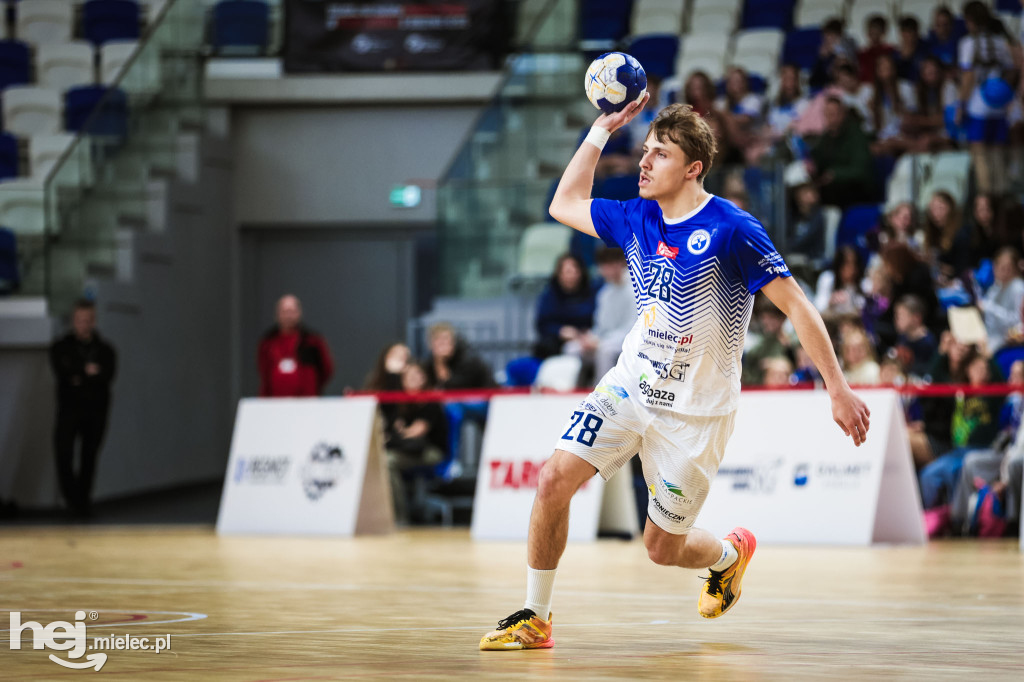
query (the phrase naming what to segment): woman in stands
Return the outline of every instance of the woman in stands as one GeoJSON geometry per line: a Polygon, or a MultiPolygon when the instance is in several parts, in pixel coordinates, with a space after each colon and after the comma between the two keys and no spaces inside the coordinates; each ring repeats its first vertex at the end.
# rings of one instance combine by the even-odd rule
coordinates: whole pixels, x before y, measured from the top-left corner
{"type": "Polygon", "coordinates": [[[861,95],[866,109],[869,113],[868,128],[875,132],[875,140],[871,146],[872,154],[879,156],[891,156],[899,154],[907,148],[908,144],[902,133],[904,116],[914,109],[913,87],[909,83],[898,79],[894,57],[889,52],[876,55],[874,80],[862,86],[861,95]]]}
{"type": "Polygon", "coordinates": [[[934,152],[950,148],[952,144],[945,123],[945,113],[948,107],[954,107],[957,102],[957,93],[955,85],[947,79],[945,67],[937,57],[929,56],[921,62],[919,70],[920,74],[914,87],[914,110],[906,113],[903,120],[903,130],[911,151],[919,153],[934,152]]]}
{"type": "MultiPolygon", "coordinates": [[[[765,106],[764,99],[750,90],[749,76],[743,68],[733,67],[728,72],[725,83],[725,94],[718,99],[715,106],[723,121],[726,135],[733,146],[746,152],[752,147],[762,126],[765,106]]],[[[746,159],[751,160],[749,154],[746,159]]]]}
{"type": "Polygon", "coordinates": [[[971,235],[970,228],[964,224],[961,211],[951,194],[943,189],[933,194],[926,210],[924,231],[925,241],[925,251],[940,286],[947,287],[971,267],[971,235]]]}
{"type": "Polygon", "coordinates": [[[855,314],[859,316],[864,308],[865,298],[861,290],[861,284],[864,272],[862,260],[857,250],[851,246],[845,245],[837,248],[831,269],[822,272],[818,279],[814,302],[820,313],[832,315],[855,314]]]}
{"type": "Polygon", "coordinates": [[[591,283],[587,272],[579,258],[570,254],[565,254],[558,259],[553,275],[538,300],[536,323],[539,339],[535,347],[534,356],[543,359],[560,354],[565,343],[581,338],[592,327],[596,303],[596,289],[591,283]]]}

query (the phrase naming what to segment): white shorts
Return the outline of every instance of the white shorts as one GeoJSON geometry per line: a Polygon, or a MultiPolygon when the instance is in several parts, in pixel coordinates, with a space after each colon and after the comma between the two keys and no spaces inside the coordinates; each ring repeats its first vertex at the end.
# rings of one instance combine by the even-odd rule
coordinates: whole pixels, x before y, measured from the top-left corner
{"type": "Polygon", "coordinates": [[[648,515],[655,524],[669,533],[683,535],[690,531],[703,504],[724,455],[725,447],[734,428],[735,411],[723,416],[689,416],[647,407],[616,383],[613,368],[590,395],[583,399],[563,428],[555,447],[573,454],[594,466],[606,481],[638,452],[649,491],[648,515]]]}

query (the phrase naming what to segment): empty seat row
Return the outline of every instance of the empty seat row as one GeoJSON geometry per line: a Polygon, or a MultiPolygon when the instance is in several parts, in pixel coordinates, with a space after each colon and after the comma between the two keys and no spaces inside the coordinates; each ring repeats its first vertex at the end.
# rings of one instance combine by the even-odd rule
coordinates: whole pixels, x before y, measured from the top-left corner
{"type": "Polygon", "coordinates": [[[28,169],[21,168],[21,152],[18,138],[10,133],[0,133],[0,180],[22,177],[44,178],[64,154],[74,141],[76,135],[69,133],[41,134],[28,138],[28,169]]]}
{"type": "MultiPolygon", "coordinates": [[[[33,61],[31,48],[25,43],[17,41],[0,41],[0,90],[10,86],[36,83],[42,86],[64,90],[73,86],[97,83],[94,48],[91,43],[80,41],[39,45],[35,50],[33,79],[33,61]]],[[[113,41],[105,44],[99,48],[99,82],[108,84],[114,81],[127,61],[133,56],[138,48],[138,41],[113,41]]]]}
{"type": "Polygon", "coordinates": [[[65,92],[53,89],[33,86],[13,86],[3,92],[2,107],[4,130],[20,137],[30,137],[41,134],[52,134],[64,131],[103,135],[122,136],[126,134],[128,123],[128,107],[126,94],[119,89],[112,89],[99,85],[88,85],[71,88],[65,92]],[[90,116],[102,100],[103,110],[90,123],[90,116]]]}
{"type": "MultiPolygon", "coordinates": [[[[73,39],[75,31],[75,5],[67,0],[21,0],[15,6],[13,27],[8,27],[5,21],[0,21],[0,37],[13,38],[34,45],[69,42],[73,39]]],[[[134,0],[86,0],[81,7],[81,37],[98,46],[112,40],[135,40],[139,39],[142,16],[139,3],[134,0]]]]}

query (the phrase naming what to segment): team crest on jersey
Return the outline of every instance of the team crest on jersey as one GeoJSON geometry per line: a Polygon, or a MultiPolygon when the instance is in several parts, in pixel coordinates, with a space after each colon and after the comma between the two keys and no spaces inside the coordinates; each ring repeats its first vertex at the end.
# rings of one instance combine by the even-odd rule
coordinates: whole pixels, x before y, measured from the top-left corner
{"type": "Polygon", "coordinates": [[[710,233],[702,229],[698,229],[690,236],[687,242],[687,248],[690,253],[694,255],[700,255],[709,249],[711,237],[710,233]]]}
{"type": "Polygon", "coordinates": [[[663,242],[659,240],[657,251],[657,255],[666,257],[670,259],[675,259],[680,249],[669,246],[663,242]]]}

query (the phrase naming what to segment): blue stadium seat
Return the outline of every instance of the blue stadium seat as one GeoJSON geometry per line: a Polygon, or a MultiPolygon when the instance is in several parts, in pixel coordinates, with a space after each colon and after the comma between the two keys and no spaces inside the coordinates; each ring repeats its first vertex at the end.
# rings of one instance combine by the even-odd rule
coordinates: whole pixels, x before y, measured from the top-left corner
{"type": "Polygon", "coordinates": [[[851,245],[858,249],[865,260],[869,254],[869,248],[866,237],[869,232],[879,224],[882,214],[882,208],[876,204],[862,204],[853,206],[845,211],[840,222],[836,237],[836,246],[851,245]]]}
{"type": "Polygon", "coordinates": [[[584,42],[607,42],[613,44],[625,37],[628,32],[632,8],[632,0],[582,0],[580,4],[580,39],[584,42]]]}
{"type": "Polygon", "coordinates": [[[225,48],[246,48],[263,51],[269,42],[270,15],[268,3],[263,0],[223,0],[213,7],[212,22],[210,31],[212,47],[219,52],[225,48]]]}
{"type": "Polygon", "coordinates": [[[741,25],[741,29],[770,28],[789,29],[792,25],[796,0],[746,0],[741,25]]]}
{"type": "Polygon", "coordinates": [[[0,134],[0,179],[14,178],[19,177],[19,148],[17,139],[14,135],[5,132],[0,134]]]}
{"type": "Polygon", "coordinates": [[[134,0],[87,0],[82,7],[81,27],[83,38],[98,46],[112,40],[137,40],[140,35],[140,5],[134,0]]]}
{"type": "Polygon", "coordinates": [[[1024,346],[1012,346],[1002,348],[995,353],[994,359],[1002,371],[1004,377],[1010,377],[1010,369],[1013,363],[1018,360],[1024,360],[1024,346]]]}
{"type": "Polygon", "coordinates": [[[609,199],[621,201],[627,201],[639,197],[638,178],[637,174],[630,175],[611,176],[603,180],[595,186],[593,196],[597,198],[609,199]]]}
{"type": "Polygon", "coordinates": [[[793,64],[804,70],[812,69],[817,59],[822,39],[822,31],[818,28],[795,29],[788,33],[784,44],[781,61],[782,64],[793,64]]]}
{"type": "Polygon", "coordinates": [[[679,45],[679,39],[675,34],[669,35],[648,35],[635,38],[630,45],[627,51],[640,62],[647,74],[659,76],[664,79],[674,75],[679,45]]]}
{"type": "Polygon", "coordinates": [[[13,231],[5,227],[0,226],[0,295],[8,294],[17,291],[20,285],[20,278],[18,261],[16,236],[13,231]]]}
{"type": "Polygon", "coordinates": [[[526,356],[513,359],[506,364],[506,380],[505,385],[512,387],[527,387],[532,386],[540,367],[541,361],[531,356],[526,356]]]}
{"type": "Polygon", "coordinates": [[[995,9],[1000,12],[1004,12],[1016,15],[1020,14],[1022,10],[1019,0],[997,0],[995,9]]]}
{"type": "Polygon", "coordinates": [[[31,82],[31,57],[28,45],[18,41],[0,41],[0,90],[13,85],[27,84],[31,82]]]}
{"type": "Polygon", "coordinates": [[[100,85],[91,85],[72,88],[65,93],[65,129],[70,132],[80,132],[86,134],[119,137],[125,137],[128,129],[128,104],[125,92],[117,88],[110,88],[100,85]],[[90,119],[93,112],[102,100],[102,108],[95,119],[90,119]],[[104,100],[109,90],[110,96],[104,100]]]}

